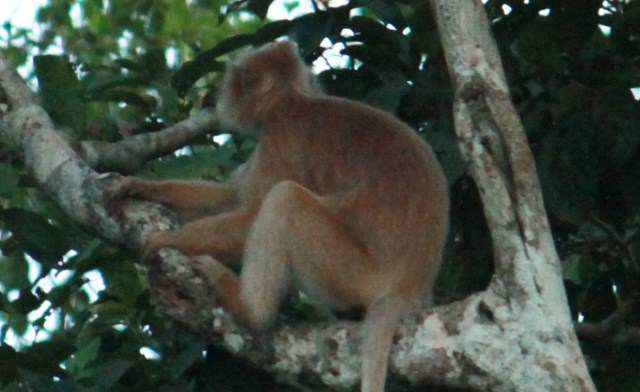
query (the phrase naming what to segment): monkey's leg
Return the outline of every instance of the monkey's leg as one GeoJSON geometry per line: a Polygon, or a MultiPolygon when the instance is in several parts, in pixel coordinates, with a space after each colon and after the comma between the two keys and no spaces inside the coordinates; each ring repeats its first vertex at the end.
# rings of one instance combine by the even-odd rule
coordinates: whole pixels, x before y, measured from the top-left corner
{"type": "Polygon", "coordinates": [[[271,188],[265,199],[247,238],[242,270],[240,279],[230,270],[214,260],[196,262],[198,267],[215,287],[223,305],[240,321],[258,330],[269,327],[275,320],[280,303],[293,282],[312,299],[340,309],[362,306],[367,309],[364,323],[362,392],[383,392],[387,370],[388,356],[398,316],[405,308],[405,304],[394,290],[395,280],[374,261],[350,230],[343,225],[333,211],[326,207],[319,198],[303,187],[295,183],[284,181],[271,188]]]}
{"type": "Polygon", "coordinates": [[[219,264],[211,267],[201,265],[203,271],[210,279],[222,298],[222,302],[241,321],[256,329],[263,329],[271,325],[275,319],[280,303],[293,281],[311,298],[326,305],[345,309],[354,306],[367,306],[370,296],[378,287],[373,281],[375,267],[361,245],[347,229],[342,225],[333,212],[324,206],[315,195],[296,183],[286,181],[278,184],[269,191],[256,218],[247,238],[241,275],[239,279],[233,274],[222,271],[219,264]]]}
{"type": "Polygon", "coordinates": [[[159,231],[152,234],[145,244],[144,249],[145,256],[151,255],[161,248],[166,247],[177,248],[187,255],[192,256],[207,254],[224,263],[228,264],[241,257],[247,232],[256,213],[253,209],[238,209],[226,213],[189,222],[179,229],[174,231],[159,231]]]}

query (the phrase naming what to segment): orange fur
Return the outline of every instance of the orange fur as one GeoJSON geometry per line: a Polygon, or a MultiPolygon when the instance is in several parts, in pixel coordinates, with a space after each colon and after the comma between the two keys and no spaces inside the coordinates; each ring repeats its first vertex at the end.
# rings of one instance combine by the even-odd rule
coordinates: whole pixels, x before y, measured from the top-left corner
{"type": "Polygon", "coordinates": [[[125,185],[128,193],[167,204],[177,209],[188,222],[178,231],[156,233],[147,244],[148,251],[153,252],[162,247],[176,247],[189,256],[208,255],[194,258],[197,266],[216,289],[224,305],[241,321],[257,329],[268,328],[274,321],[280,303],[290,287],[299,288],[319,304],[341,311],[360,307],[366,309],[364,325],[362,391],[383,391],[389,350],[398,317],[430,291],[440,265],[448,225],[448,201],[446,181],[430,147],[407,126],[387,113],[360,103],[324,95],[311,89],[309,72],[290,43],[280,41],[251,52],[229,69],[217,109],[222,122],[237,130],[254,134],[260,140],[255,153],[235,178],[227,184],[199,182],[154,182],[128,178],[125,185]],[[242,258],[241,277],[236,276],[225,265],[242,258]]]}

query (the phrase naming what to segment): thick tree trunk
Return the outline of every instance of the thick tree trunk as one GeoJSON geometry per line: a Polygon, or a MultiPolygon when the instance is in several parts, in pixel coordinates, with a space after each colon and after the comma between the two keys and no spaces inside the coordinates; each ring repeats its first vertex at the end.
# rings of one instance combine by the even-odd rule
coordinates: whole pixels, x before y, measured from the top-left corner
{"type": "MultiPolygon", "coordinates": [[[[454,90],[454,121],[462,154],[468,161],[471,173],[479,189],[494,245],[496,272],[489,288],[479,296],[478,315],[484,315],[502,331],[494,339],[513,344],[511,351],[502,353],[502,349],[485,351],[484,371],[501,380],[490,389],[509,390],[558,390],[586,391],[594,389],[575,335],[563,286],[561,268],[551,235],[533,158],[520,120],[510,100],[507,84],[497,47],[491,35],[486,13],[481,0],[432,0],[432,7],[437,21],[454,90]]],[[[483,340],[488,344],[494,342],[489,333],[483,340]]]]}

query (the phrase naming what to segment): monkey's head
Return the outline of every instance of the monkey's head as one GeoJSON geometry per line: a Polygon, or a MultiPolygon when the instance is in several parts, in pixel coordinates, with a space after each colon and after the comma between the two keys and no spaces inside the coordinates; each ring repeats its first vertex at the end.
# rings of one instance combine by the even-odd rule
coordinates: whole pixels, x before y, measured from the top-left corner
{"type": "Polygon", "coordinates": [[[259,127],[265,120],[283,100],[311,92],[310,72],[300,58],[294,45],[287,41],[282,41],[265,45],[248,53],[229,65],[218,101],[217,109],[218,115],[224,124],[235,128],[240,131],[259,127]]]}

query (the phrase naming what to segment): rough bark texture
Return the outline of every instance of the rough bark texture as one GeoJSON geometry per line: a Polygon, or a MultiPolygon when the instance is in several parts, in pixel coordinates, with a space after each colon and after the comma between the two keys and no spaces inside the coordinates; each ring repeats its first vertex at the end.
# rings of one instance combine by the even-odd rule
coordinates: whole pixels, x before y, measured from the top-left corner
{"type": "MultiPolygon", "coordinates": [[[[438,20],[456,95],[454,114],[460,146],[479,188],[495,246],[496,273],[488,289],[459,302],[427,311],[417,311],[406,317],[398,331],[390,359],[390,376],[407,379],[414,384],[429,382],[494,391],[594,391],[575,335],[562,285],[560,267],[550,234],[533,161],[518,117],[510,102],[505,80],[481,0],[433,0],[433,8],[438,20]]],[[[188,259],[174,250],[163,250],[149,271],[156,305],[166,316],[202,333],[231,351],[293,382],[306,375],[339,389],[352,387],[358,383],[360,347],[356,323],[295,324],[282,322],[271,332],[257,336],[239,328],[221,309],[212,307],[212,293],[190,266],[188,259]]],[[[112,240],[136,249],[150,231],[175,227],[176,221],[169,212],[154,204],[133,201],[124,203],[115,214],[105,207],[102,192],[110,177],[97,174],[57,133],[47,115],[35,102],[23,83],[0,54],[0,84],[9,100],[9,115],[0,127],[21,144],[25,164],[37,180],[72,218],[112,240]]]]}
{"type": "MultiPolygon", "coordinates": [[[[478,314],[483,314],[501,330],[503,342],[519,349],[502,352],[503,348],[491,347],[485,354],[483,371],[500,379],[497,384],[485,386],[499,390],[594,390],[571,323],[570,314],[563,287],[561,270],[550,232],[534,162],[518,115],[510,100],[505,78],[496,45],[490,34],[486,12],[480,0],[433,0],[432,5],[438,24],[455,93],[454,119],[462,153],[468,160],[471,172],[479,189],[494,245],[496,273],[489,288],[480,295],[478,314]]],[[[484,342],[496,342],[501,336],[491,337],[484,328],[484,342]]]]}
{"type": "Polygon", "coordinates": [[[77,146],[77,150],[90,166],[105,171],[117,171],[123,173],[132,173],[141,168],[144,163],[152,159],[169,154],[188,144],[195,139],[215,130],[219,126],[216,116],[212,110],[205,109],[200,112],[176,124],[158,132],[142,134],[130,137],[116,143],[89,141],[83,141],[77,146]]]}

